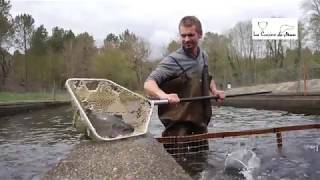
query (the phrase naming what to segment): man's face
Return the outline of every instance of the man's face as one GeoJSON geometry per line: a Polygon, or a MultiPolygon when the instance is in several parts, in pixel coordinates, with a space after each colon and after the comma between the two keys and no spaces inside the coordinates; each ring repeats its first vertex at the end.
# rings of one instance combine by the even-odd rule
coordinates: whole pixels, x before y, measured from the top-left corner
{"type": "Polygon", "coordinates": [[[190,27],[180,26],[179,28],[181,41],[184,48],[189,51],[193,51],[198,45],[198,43],[202,36],[196,31],[196,27],[197,26],[193,25],[190,27]]]}

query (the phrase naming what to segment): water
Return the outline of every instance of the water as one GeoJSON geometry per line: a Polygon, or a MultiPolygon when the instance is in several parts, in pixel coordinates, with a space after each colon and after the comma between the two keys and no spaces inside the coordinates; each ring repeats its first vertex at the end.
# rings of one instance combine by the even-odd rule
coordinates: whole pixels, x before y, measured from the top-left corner
{"type": "MultiPolygon", "coordinates": [[[[207,154],[208,158],[198,157],[194,159],[187,159],[182,162],[185,169],[194,179],[208,180],[213,179],[220,180],[249,179],[251,175],[253,179],[264,180],[315,179],[319,179],[320,175],[320,154],[319,150],[320,138],[320,130],[308,130],[306,131],[296,131],[282,134],[283,138],[283,149],[280,153],[277,149],[275,135],[271,134],[254,137],[247,137],[229,138],[210,140],[210,150],[207,154]],[[228,154],[239,150],[239,144],[244,144],[248,151],[252,151],[261,162],[257,172],[243,171],[247,176],[235,173],[225,171],[225,164],[228,154]]],[[[36,179],[40,178],[42,174],[54,166],[72,150],[73,146],[81,141],[80,136],[72,127],[71,123],[72,115],[71,108],[62,107],[61,108],[38,111],[30,113],[7,117],[0,118],[0,175],[1,179],[36,179]]],[[[290,125],[320,123],[319,116],[307,116],[292,114],[280,111],[268,111],[249,109],[242,109],[227,107],[214,108],[214,115],[209,127],[210,132],[231,131],[251,129],[283,126],[290,125]]],[[[150,125],[150,132],[159,138],[163,128],[159,120],[155,116],[150,125]]],[[[255,165],[251,165],[248,167],[255,167],[255,165]]]]}
{"type": "MultiPolygon", "coordinates": [[[[245,179],[268,180],[305,180],[318,180],[320,176],[320,130],[304,130],[300,131],[282,132],[283,144],[282,152],[277,149],[276,134],[267,134],[256,136],[252,136],[236,137],[210,140],[210,148],[206,160],[196,158],[189,160],[179,161],[188,173],[195,179],[208,180],[212,179],[219,180],[245,179]],[[231,172],[225,170],[225,165],[228,155],[235,153],[240,150],[239,144],[244,144],[246,153],[249,155],[251,150],[259,160],[260,164],[253,164],[250,170],[242,169],[242,172],[231,172]]],[[[209,125],[209,132],[233,131],[294,125],[320,123],[320,116],[307,116],[289,113],[281,111],[270,111],[245,108],[219,107],[221,108],[214,107],[214,115],[209,125]]],[[[154,120],[151,124],[151,132],[156,136],[160,136],[163,128],[158,120],[154,120]]],[[[248,160],[242,160],[248,167],[248,160]]]]}
{"type": "Polygon", "coordinates": [[[71,108],[62,108],[36,111],[32,113],[0,118],[0,175],[1,179],[39,179],[42,174],[57,164],[61,158],[64,158],[66,154],[70,151],[75,144],[79,143],[79,135],[73,129],[71,123],[71,108]]]}

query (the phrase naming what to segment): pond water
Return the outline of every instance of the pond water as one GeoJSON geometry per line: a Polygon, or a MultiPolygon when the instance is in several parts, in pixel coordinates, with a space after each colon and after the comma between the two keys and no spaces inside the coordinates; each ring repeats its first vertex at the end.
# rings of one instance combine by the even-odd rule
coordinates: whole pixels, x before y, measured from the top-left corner
{"type": "MultiPolygon", "coordinates": [[[[283,147],[281,151],[278,150],[276,136],[275,134],[267,134],[254,136],[232,137],[209,140],[210,148],[205,161],[201,158],[193,157],[190,159],[179,160],[179,162],[194,179],[198,179],[207,180],[211,179],[220,180],[244,179],[267,180],[311,180],[318,180],[320,176],[320,129],[313,130],[305,130],[285,132],[282,133],[283,143],[283,147]],[[255,167],[254,172],[244,172],[245,176],[240,172],[235,173],[233,172],[225,171],[225,164],[228,154],[239,151],[244,146],[244,150],[252,151],[261,163],[255,167]]],[[[209,132],[235,131],[253,129],[270,128],[284,126],[320,123],[320,116],[307,116],[289,113],[281,111],[274,111],[258,110],[247,108],[219,107],[221,108],[214,107],[214,114],[209,125],[209,132]]],[[[156,136],[160,136],[163,129],[159,121],[152,121],[151,127],[151,132],[156,136]]]]}
{"type": "MultiPolygon", "coordinates": [[[[269,134],[251,137],[229,138],[210,140],[210,148],[205,161],[196,158],[191,160],[186,160],[182,161],[183,166],[190,175],[195,179],[219,179],[223,180],[234,179],[250,179],[250,177],[235,173],[225,171],[224,165],[228,154],[239,150],[241,144],[254,153],[261,162],[261,164],[255,173],[249,174],[253,179],[270,180],[283,179],[281,180],[298,179],[319,179],[320,175],[320,130],[303,130],[283,133],[283,148],[281,152],[277,149],[276,139],[274,134],[269,134]]],[[[0,118],[0,175],[1,179],[39,179],[43,173],[53,167],[70,152],[74,145],[82,141],[80,134],[76,133],[71,124],[72,115],[71,108],[62,107],[60,108],[37,111],[19,115],[0,118]]],[[[222,107],[218,108],[214,107],[214,115],[209,126],[209,132],[232,131],[302,124],[320,123],[320,116],[308,116],[292,114],[280,111],[269,111],[249,109],[243,109],[228,107],[222,107]]],[[[150,131],[155,137],[159,137],[163,128],[159,121],[155,116],[150,125],[150,131]]]]}
{"type": "Polygon", "coordinates": [[[38,179],[44,171],[45,172],[51,168],[70,151],[75,144],[79,143],[80,135],[76,133],[72,126],[71,119],[72,117],[71,108],[62,107],[60,108],[36,111],[35,112],[0,118],[0,175],[1,179],[38,179]]]}

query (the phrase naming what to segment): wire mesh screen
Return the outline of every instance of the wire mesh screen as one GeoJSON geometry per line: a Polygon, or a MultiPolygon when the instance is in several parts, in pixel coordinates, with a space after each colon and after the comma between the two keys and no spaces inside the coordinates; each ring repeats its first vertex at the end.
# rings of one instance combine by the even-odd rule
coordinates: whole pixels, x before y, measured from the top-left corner
{"type": "Polygon", "coordinates": [[[151,113],[152,108],[149,102],[144,97],[129,90],[111,81],[103,79],[85,79],[79,78],[77,79],[69,79],[66,83],[67,88],[72,98],[72,102],[75,113],[73,123],[77,130],[97,140],[111,140],[140,135],[146,133],[151,113]]]}
{"type": "MultiPolygon", "coordinates": [[[[297,125],[263,129],[258,129],[238,131],[211,133],[202,134],[186,136],[182,136],[160,137],[156,139],[163,144],[167,151],[172,155],[176,157],[201,153],[205,152],[209,152],[210,145],[214,144],[214,146],[223,147],[219,143],[219,141],[229,141],[230,139],[230,144],[234,144],[236,142],[247,142],[245,147],[250,147],[251,149],[258,148],[271,148],[272,145],[277,149],[281,151],[286,145],[293,145],[299,141],[312,143],[316,150],[319,149],[320,144],[320,140],[319,135],[320,124],[310,124],[306,125],[297,125]]],[[[225,149],[224,152],[230,152],[230,149],[225,149]]]]}
{"type": "Polygon", "coordinates": [[[248,180],[257,179],[283,179],[307,179],[318,179],[320,172],[319,170],[320,160],[319,152],[320,148],[320,139],[319,134],[320,124],[312,124],[310,125],[300,125],[275,128],[245,131],[229,132],[212,133],[197,135],[173,137],[158,138],[158,141],[162,143],[168,152],[172,154],[180,165],[195,179],[244,179],[248,180]]]}
{"type": "MultiPolygon", "coordinates": [[[[206,152],[209,150],[209,141],[205,139],[203,140],[192,140],[178,141],[177,142],[175,138],[171,138],[172,139],[168,139],[168,141],[163,143],[164,147],[167,151],[169,153],[173,156],[178,158],[180,156],[196,154],[206,152]]],[[[178,138],[180,137],[175,137],[178,138]]]]}

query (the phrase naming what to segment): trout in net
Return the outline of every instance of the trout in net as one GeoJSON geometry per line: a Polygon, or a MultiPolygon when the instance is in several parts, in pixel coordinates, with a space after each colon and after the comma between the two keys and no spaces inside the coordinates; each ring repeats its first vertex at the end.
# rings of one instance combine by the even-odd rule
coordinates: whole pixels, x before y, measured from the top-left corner
{"type": "Polygon", "coordinates": [[[118,114],[111,115],[106,113],[100,112],[95,112],[90,109],[86,109],[85,111],[92,124],[96,131],[100,136],[105,137],[114,138],[119,136],[120,135],[127,135],[133,132],[134,132],[134,127],[129,124],[124,122],[122,115],[116,115],[118,114]]]}

